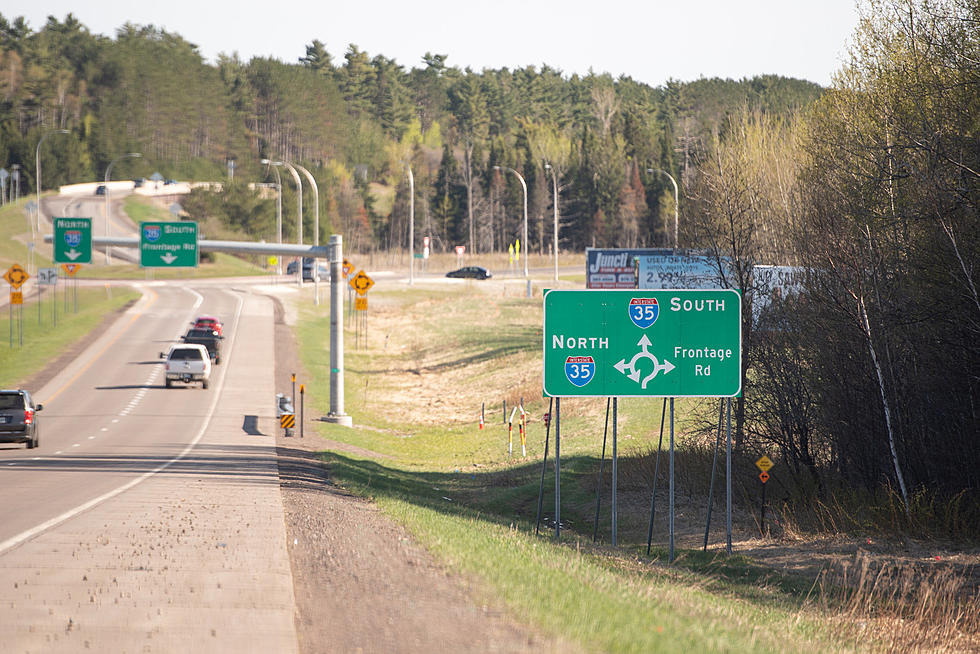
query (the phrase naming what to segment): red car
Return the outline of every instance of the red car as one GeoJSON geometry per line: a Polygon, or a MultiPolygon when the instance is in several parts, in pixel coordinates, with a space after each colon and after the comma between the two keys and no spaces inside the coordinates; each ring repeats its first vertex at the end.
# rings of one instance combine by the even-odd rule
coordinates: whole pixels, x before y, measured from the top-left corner
{"type": "Polygon", "coordinates": [[[213,331],[222,336],[222,324],[215,316],[199,316],[193,324],[193,328],[213,331]]]}

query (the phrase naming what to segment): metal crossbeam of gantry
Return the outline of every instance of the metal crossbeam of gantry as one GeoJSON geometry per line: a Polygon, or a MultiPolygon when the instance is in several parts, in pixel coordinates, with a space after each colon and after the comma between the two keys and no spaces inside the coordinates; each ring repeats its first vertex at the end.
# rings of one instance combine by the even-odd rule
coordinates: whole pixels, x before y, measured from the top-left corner
{"type": "MultiPolygon", "coordinates": [[[[198,249],[202,252],[223,252],[245,254],[294,256],[309,257],[319,259],[328,259],[328,247],[293,244],[207,240],[198,240],[198,249]]],[[[136,237],[102,237],[92,236],[92,248],[103,246],[139,248],[140,239],[136,237]]],[[[43,239],[47,243],[51,243],[53,239],[52,234],[46,234],[43,239]]]]}

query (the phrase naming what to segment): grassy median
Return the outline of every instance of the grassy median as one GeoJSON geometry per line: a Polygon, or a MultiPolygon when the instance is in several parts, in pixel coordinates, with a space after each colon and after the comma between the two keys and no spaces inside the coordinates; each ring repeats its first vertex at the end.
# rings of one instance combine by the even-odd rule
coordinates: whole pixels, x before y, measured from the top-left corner
{"type": "Polygon", "coordinates": [[[27,305],[0,307],[0,388],[16,388],[86,336],[101,323],[107,315],[139,297],[139,292],[126,288],[114,288],[110,297],[103,289],[82,288],[78,290],[78,312],[74,311],[74,300],[65,311],[63,288],[59,283],[57,301],[49,289],[44,292],[40,306],[40,318],[36,298],[31,296],[27,305]],[[21,346],[21,325],[24,338],[21,346]]]}

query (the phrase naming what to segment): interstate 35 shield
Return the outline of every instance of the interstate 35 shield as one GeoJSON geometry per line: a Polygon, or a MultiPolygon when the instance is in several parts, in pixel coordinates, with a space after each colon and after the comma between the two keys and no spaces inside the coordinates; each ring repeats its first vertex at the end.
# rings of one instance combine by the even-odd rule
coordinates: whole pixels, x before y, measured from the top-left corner
{"type": "Polygon", "coordinates": [[[641,329],[645,329],[653,325],[656,321],[659,315],[659,305],[656,298],[631,298],[629,306],[629,317],[634,324],[641,329]]]}
{"type": "Polygon", "coordinates": [[[570,356],[566,358],[565,369],[566,378],[574,385],[578,387],[582,387],[589,383],[595,376],[595,362],[592,356],[570,356]]]}

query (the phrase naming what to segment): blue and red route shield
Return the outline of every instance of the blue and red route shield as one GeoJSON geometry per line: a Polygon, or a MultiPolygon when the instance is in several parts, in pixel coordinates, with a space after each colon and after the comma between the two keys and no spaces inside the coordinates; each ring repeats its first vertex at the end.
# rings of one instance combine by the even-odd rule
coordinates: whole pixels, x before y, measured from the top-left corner
{"type": "Polygon", "coordinates": [[[578,387],[582,387],[589,383],[594,377],[596,368],[594,360],[592,356],[570,356],[566,358],[565,367],[565,374],[567,379],[574,385],[578,387]]]}
{"type": "Polygon", "coordinates": [[[646,329],[654,324],[659,316],[659,305],[656,298],[631,298],[629,306],[629,316],[634,325],[642,329],[646,329]]]}

